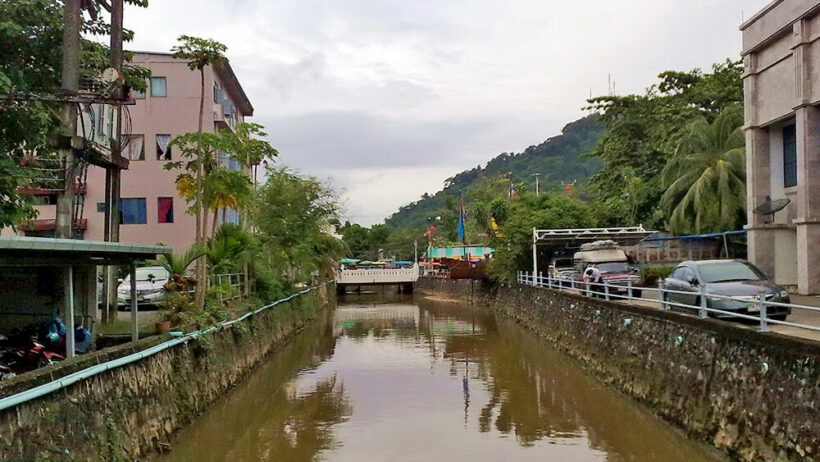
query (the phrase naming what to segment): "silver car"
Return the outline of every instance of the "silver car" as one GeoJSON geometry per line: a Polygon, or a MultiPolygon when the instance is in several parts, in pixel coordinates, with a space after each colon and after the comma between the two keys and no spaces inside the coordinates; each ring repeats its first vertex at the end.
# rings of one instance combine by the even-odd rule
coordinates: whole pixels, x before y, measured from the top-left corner
{"type": "MultiPolygon", "coordinates": [[[[664,300],[696,307],[701,305],[701,290],[706,294],[706,306],[709,308],[755,316],[759,315],[758,297],[762,294],[766,301],[789,304],[790,298],[787,290],[771,281],[764,272],[745,260],[709,260],[707,261],[687,261],[680,264],[664,282],[664,288],[684,293],[664,293],[664,300]],[[723,297],[734,297],[733,301],[723,297]]],[[[790,307],[767,306],[767,317],[777,320],[785,320],[790,312],[790,307]]],[[[733,318],[732,314],[711,312],[710,316],[721,318],[733,318]]],[[[672,304],[670,308],[692,311],[672,304]]]]}
{"type": "MultiPolygon", "coordinates": [[[[161,302],[164,296],[164,287],[169,278],[169,274],[167,270],[160,266],[151,266],[149,267],[140,267],[136,269],[137,293],[137,302],[140,304],[151,305],[155,306],[161,302]]],[[[131,303],[131,287],[130,274],[118,285],[117,294],[118,305],[123,309],[130,309],[131,303]]]]}

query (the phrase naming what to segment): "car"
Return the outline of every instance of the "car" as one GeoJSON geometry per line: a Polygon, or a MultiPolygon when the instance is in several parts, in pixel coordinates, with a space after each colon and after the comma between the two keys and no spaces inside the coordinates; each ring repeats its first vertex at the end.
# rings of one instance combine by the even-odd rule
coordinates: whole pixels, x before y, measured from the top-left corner
{"type": "MultiPolygon", "coordinates": [[[[164,267],[158,266],[136,267],[137,295],[137,302],[141,305],[146,305],[157,306],[163,299],[165,294],[164,287],[169,278],[169,273],[164,267]]],[[[122,309],[129,310],[131,305],[131,289],[130,274],[122,280],[117,289],[117,294],[118,306],[122,309]]]]}
{"type": "Polygon", "coordinates": [[[576,252],[573,257],[575,265],[574,277],[579,284],[585,282],[583,274],[589,266],[594,266],[600,271],[600,283],[605,283],[609,286],[608,290],[600,286],[591,286],[591,290],[599,292],[607,290],[611,293],[620,294],[626,294],[629,290],[629,286],[633,287],[632,296],[640,298],[642,294],[642,289],[638,288],[643,282],[638,269],[630,265],[630,261],[625,251],[613,240],[603,240],[584,244],[580,247],[580,251],[576,252]]]}
{"type": "MultiPolygon", "coordinates": [[[[754,302],[762,293],[767,301],[790,304],[790,296],[786,289],[774,283],[765,273],[748,261],[735,259],[729,260],[687,261],[678,265],[664,281],[662,288],[684,293],[664,293],[662,300],[666,301],[700,307],[702,290],[706,295],[706,307],[734,313],[759,316],[759,307],[754,302]],[[738,300],[714,297],[714,295],[734,297],[738,300]]],[[[784,321],[791,312],[790,308],[778,306],[767,306],[767,318],[784,321]]],[[[720,318],[738,318],[731,314],[710,312],[709,316],[720,318]]],[[[692,312],[688,309],[669,305],[673,308],[692,312]]]]}

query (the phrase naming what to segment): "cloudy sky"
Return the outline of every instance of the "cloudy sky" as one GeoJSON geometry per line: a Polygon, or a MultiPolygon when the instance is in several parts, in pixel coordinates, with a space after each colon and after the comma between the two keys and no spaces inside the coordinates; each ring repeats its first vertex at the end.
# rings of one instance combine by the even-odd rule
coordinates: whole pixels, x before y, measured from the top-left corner
{"type": "Polygon", "coordinates": [[[167,52],[181,33],[207,37],[226,43],[231,63],[256,109],[254,121],[265,125],[285,164],[331,182],[343,197],[349,219],[366,224],[378,223],[402,205],[441,188],[444,178],[484,162],[501,152],[517,152],[558,133],[563,125],[581,116],[586,97],[607,93],[610,74],[617,93],[640,92],[664,69],[708,68],[715,61],[738,56],[740,45],[739,23],[769,2],[765,0],[590,0],[570,2],[547,0],[151,0],[149,9],[126,8],[125,25],[137,33],[132,49],[167,52]]]}

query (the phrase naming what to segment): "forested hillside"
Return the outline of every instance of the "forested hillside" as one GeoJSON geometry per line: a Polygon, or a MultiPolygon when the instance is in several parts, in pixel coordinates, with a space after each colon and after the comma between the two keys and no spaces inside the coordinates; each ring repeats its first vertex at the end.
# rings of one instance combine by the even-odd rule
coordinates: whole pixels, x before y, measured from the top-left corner
{"type": "Polygon", "coordinates": [[[386,223],[393,228],[405,228],[424,229],[428,217],[445,214],[461,191],[475,186],[481,183],[492,183],[494,179],[512,173],[513,181],[521,187],[532,187],[532,173],[541,173],[541,188],[543,192],[558,187],[563,182],[576,180],[583,182],[599,170],[601,163],[596,159],[581,155],[593,149],[605,130],[604,125],[596,121],[596,116],[590,115],[565,126],[560,135],[551,138],[538,145],[529,147],[522,152],[517,154],[503,153],[490,160],[484,167],[480,165],[470,170],[466,170],[446,180],[442,190],[431,196],[425,193],[419,201],[408,204],[386,219],[386,223]]]}

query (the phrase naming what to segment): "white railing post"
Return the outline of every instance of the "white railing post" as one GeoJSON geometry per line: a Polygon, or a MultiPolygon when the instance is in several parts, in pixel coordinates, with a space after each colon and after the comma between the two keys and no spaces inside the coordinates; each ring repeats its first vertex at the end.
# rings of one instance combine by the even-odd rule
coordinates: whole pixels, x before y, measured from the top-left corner
{"type": "Polygon", "coordinates": [[[631,279],[627,281],[627,296],[628,304],[630,305],[634,304],[632,299],[633,295],[632,288],[632,284],[631,279]]]}
{"type": "Polygon", "coordinates": [[[539,287],[543,287],[543,275],[542,271],[539,271],[538,283],[537,286],[539,287]]]}
{"type": "Polygon", "coordinates": [[[757,303],[759,308],[760,316],[760,332],[767,332],[771,329],[768,328],[767,307],[765,301],[765,297],[764,293],[759,293],[757,299],[757,303]]]}
{"type": "Polygon", "coordinates": [[[547,287],[550,289],[552,289],[553,284],[553,280],[551,272],[548,271],[547,280],[547,287]]]}
{"type": "Polygon", "coordinates": [[[700,317],[704,319],[708,317],[707,304],[707,297],[704,284],[699,284],[700,298],[700,317]]]}
{"type": "Polygon", "coordinates": [[[575,280],[574,276],[570,278],[570,283],[571,289],[574,293],[575,287],[575,280]]]}
{"type": "Polygon", "coordinates": [[[605,300],[609,301],[610,300],[609,285],[605,279],[603,280],[604,288],[605,300]]]}
{"type": "Polygon", "coordinates": [[[667,308],[664,298],[663,285],[662,281],[658,281],[658,299],[660,310],[667,310],[668,306],[667,308]]]}
{"type": "Polygon", "coordinates": [[[558,290],[561,291],[563,290],[563,282],[561,277],[559,275],[557,278],[556,276],[558,286],[558,290]]]}

